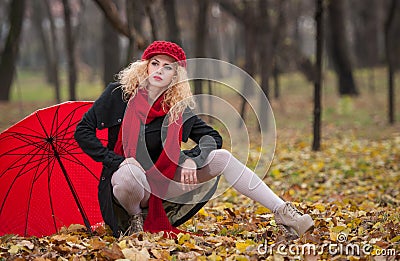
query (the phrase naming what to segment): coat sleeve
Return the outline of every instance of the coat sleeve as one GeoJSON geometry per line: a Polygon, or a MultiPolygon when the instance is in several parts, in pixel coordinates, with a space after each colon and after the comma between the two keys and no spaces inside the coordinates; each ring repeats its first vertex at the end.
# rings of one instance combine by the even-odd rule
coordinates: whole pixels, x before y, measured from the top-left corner
{"type": "Polygon", "coordinates": [[[194,122],[190,129],[189,138],[198,144],[190,150],[184,150],[180,158],[180,161],[184,161],[185,156],[192,158],[195,162],[198,168],[204,167],[206,158],[207,158],[210,152],[216,149],[220,149],[222,146],[222,138],[218,132],[210,126],[206,124],[203,120],[196,115],[193,115],[194,119],[194,122]]]}
{"type": "Polygon", "coordinates": [[[107,113],[104,109],[104,105],[109,103],[109,88],[107,88],[103,94],[97,99],[93,105],[84,115],[82,119],[78,124],[76,128],[74,136],[77,142],[84,152],[88,154],[91,158],[98,162],[102,162],[105,167],[116,170],[121,162],[124,160],[124,157],[116,154],[114,151],[104,146],[101,142],[96,135],[97,126],[100,121],[97,116],[103,113],[107,113]]]}

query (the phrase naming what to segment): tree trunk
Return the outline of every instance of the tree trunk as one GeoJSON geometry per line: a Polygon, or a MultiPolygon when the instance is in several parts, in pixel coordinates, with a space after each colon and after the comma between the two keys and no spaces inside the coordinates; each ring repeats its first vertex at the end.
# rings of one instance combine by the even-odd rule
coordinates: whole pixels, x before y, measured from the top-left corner
{"type": "MultiPolygon", "coordinates": [[[[260,35],[259,55],[258,60],[261,65],[261,88],[268,100],[270,91],[269,84],[269,80],[271,72],[272,56],[272,38],[270,21],[269,14],[269,0],[258,0],[259,15],[259,19],[256,19],[260,22],[255,26],[259,29],[260,35]]],[[[268,120],[264,117],[260,117],[260,123],[261,127],[267,127],[268,120]]],[[[260,102],[259,105],[260,115],[262,115],[262,106],[268,106],[263,104],[265,100],[264,97],[259,97],[260,102]]]]}
{"type": "Polygon", "coordinates": [[[394,34],[391,29],[392,29],[396,11],[397,5],[397,0],[392,0],[390,4],[387,19],[385,23],[385,44],[386,60],[388,67],[388,120],[389,124],[394,124],[395,120],[395,112],[394,108],[395,94],[395,85],[394,81],[395,65],[394,57],[392,54],[393,45],[392,42],[392,34],[394,34]]]}
{"type": "Polygon", "coordinates": [[[312,150],[316,151],[320,150],[321,130],[321,113],[322,109],[321,102],[322,77],[322,66],[323,44],[323,36],[324,32],[323,23],[323,0],[315,0],[316,10],[315,14],[316,26],[316,68],[314,90],[314,111],[313,134],[313,141],[312,150]]]}
{"type": "Polygon", "coordinates": [[[279,75],[280,71],[279,64],[279,58],[280,60],[279,54],[282,49],[284,39],[287,34],[287,29],[286,12],[287,0],[283,0],[278,2],[278,10],[279,14],[278,19],[276,23],[271,42],[272,42],[272,47],[271,56],[272,71],[274,82],[274,98],[279,99],[280,93],[279,75]]]}
{"type": "Polygon", "coordinates": [[[120,69],[120,52],[119,35],[114,29],[107,19],[103,16],[103,37],[102,41],[103,53],[103,83],[106,87],[109,83],[114,81],[114,75],[117,74],[120,69]]]}
{"type": "Polygon", "coordinates": [[[258,27],[260,32],[259,58],[259,62],[261,65],[261,87],[265,95],[269,98],[269,77],[271,73],[272,55],[272,40],[271,29],[268,12],[268,0],[259,0],[258,3],[259,3],[260,19],[259,18],[260,24],[256,26],[258,27]]]}
{"type": "Polygon", "coordinates": [[[76,100],[76,90],[77,74],[75,56],[75,46],[73,34],[72,30],[71,17],[71,11],[68,0],[62,0],[64,8],[65,33],[66,44],[67,60],[68,66],[68,70],[69,100],[76,100]]]}
{"type": "Polygon", "coordinates": [[[331,56],[334,68],[338,78],[339,78],[339,95],[358,95],[358,91],[353,78],[352,67],[350,59],[350,55],[348,46],[348,42],[346,32],[344,9],[344,4],[343,0],[336,0],[332,1],[328,1],[328,5],[329,23],[331,33],[330,42],[331,56]]]}
{"type": "Polygon", "coordinates": [[[53,80],[53,84],[55,89],[55,94],[56,100],[59,104],[61,101],[60,87],[59,72],[59,67],[58,63],[59,59],[58,55],[59,55],[57,38],[55,25],[54,20],[48,0],[43,0],[44,2],[46,13],[50,23],[50,31],[51,39],[50,43],[51,51],[51,61],[50,59],[53,80]]]}
{"type": "Polygon", "coordinates": [[[177,23],[176,18],[176,9],[175,0],[164,0],[163,3],[166,14],[167,30],[167,38],[168,40],[176,43],[181,46],[180,34],[180,30],[177,23]]]}
{"type": "Polygon", "coordinates": [[[149,19],[151,27],[151,31],[153,40],[154,41],[159,39],[158,36],[156,20],[154,13],[151,6],[153,2],[154,1],[145,1],[144,6],[145,4],[145,7],[146,13],[149,19]]]}
{"type": "MultiPolygon", "coordinates": [[[[245,31],[245,62],[244,69],[251,77],[255,77],[255,55],[254,53],[256,49],[256,43],[257,39],[256,34],[257,31],[250,21],[254,19],[255,15],[255,8],[250,5],[253,3],[245,1],[245,7],[246,21],[244,21],[245,31]]],[[[252,84],[248,82],[248,77],[245,77],[243,84],[243,95],[241,95],[242,101],[241,99],[240,113],[242,120],[239,121],[239,128],[245,120],[246,108],[246,102],[247,104],[246,98],[254,93],[252,89],[248,87],[252,84]]]]}
{"type": "Polygon", "coordinates": [[[51,66],[51,51],[47,37],[45,32],[42,26],[44,15],[43,10],[44,8],[41,2],[43,0],[33,0],[32,3],[32,19],[34,27],[36,30],[36,32],[39,36],[40,41],[42,45],[43,49],[45,64],[45,69],[47,82],[51,84],[53,83],[53,80],[51,66]]]}
{"type": "MultiPolygon", "coordinates": [[[[196,44],[195,57],[200,58],[205,56],[205,47],[207,36],[207,21],[208,11],[207,13],[209,3],[208,0],[198,0],[197,2],[199,7],[198,12],[198,16],[196,28],[196,44]]],[[[198,95],[203,93],[202,83],[204,82],[201,80],[194,80],[194,95],[198,95]]],[[[201,98],[198,103],[200,111],[203,111],[203,104],[201,98]]],[[[205,68],[196,68],[196,70],[201,70],[205,68]]]]}
{"type": "Polygon", "coordinates": [[[280,75],[277,59],[278,57],[275,56],[273,64],[273,70],[272,70],[274,82],[274,97],[275,99],[279,99],[280,97],[280,88],[279,73],[280,75]]]}
{"type": "Polygon", "coordinates": [[[20,37],[22,29],[22,24],[24,16],[25,6],[26,3],[25,0],[14,0],[10,2],[9,17],[8,15],[9,23],[9,30],[4,48],[0,56],[0,101],[10,101],[10,92],[15,73],[17,56],[18,56],[20,37]]]}
{"type": "MultiPolygon", "coordinates": [[[[135,28],[139,34],[143,35],[142,28],[142,21],[145,16],[145,12],[144,7],[142,2],[136,1],[126,0],[126,13],[128,24],[128,28],[135,28]]],[[[135,60],[140,59],[139,52],[138,44],[135,35],[131,35],[129,38],[129,44],[127,52],[127,55],[125,63],[128,64],[135,60]]]]}

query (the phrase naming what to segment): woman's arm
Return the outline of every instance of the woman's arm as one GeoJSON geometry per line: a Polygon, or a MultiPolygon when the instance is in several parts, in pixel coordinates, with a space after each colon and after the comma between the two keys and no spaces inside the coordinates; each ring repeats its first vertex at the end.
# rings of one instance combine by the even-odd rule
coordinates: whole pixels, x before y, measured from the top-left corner
{"type": "MultiPolygon", "coordinates": [[[[204,166],[206,158],[207,158],[210,152],[216,149],[220,149],[222,146],[222,138],[218,132],[213,128],[207,124],[200,118],[194,114],[195,119],[190,131],[189,138],[199,145],[196,145],[193,149],[182,151],[186,156],[191,158],[196,162],[197,168],[201,168],[204,166]]],[[[182,155],[182,160],[185,160],[182,155]]]]}
{"type": "Polygon", "coordinates": [[[100,115],[103,113],[109,113],[111,112],[102,109],[104,104],[108,102],[109,91],[106,90],[98,100],[94,104],[84,115],[82,119],[78,124],[76,128],[74,136],[77,142],[84,152],[88,154],[92,158],[96,161],[102,162],[105,167],[117,169],[119,165],[124,159],[124,157],[116,154],[116,153],[103,145],[96,135],[98,120],[96,115],[100,115]]]}

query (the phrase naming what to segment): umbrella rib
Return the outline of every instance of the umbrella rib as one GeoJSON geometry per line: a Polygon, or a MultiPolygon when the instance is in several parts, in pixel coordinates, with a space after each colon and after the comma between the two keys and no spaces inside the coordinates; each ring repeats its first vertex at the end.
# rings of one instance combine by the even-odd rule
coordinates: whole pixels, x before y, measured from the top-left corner
{"type": "MultiPolygon", "coordinates": [[[[32,133],[24,133],[25,136],[29,136],[29,137],[41,139],[43,138],[43,134],[39,132],[32,128],[30,128],[23,126],[18,126],[18,128],[21,128],[23,130],[27,130],[34,133],[30,134],[32,133]],[[36,135],[32,134],[35,133],[36,133],[36,135]]],[[[8,130],[3,133],[4,135],[9,134],[10,134],[9,136],[17,135],[21,134],[21,131],[8,130]]]]}
{"type": "MultiPolygon", "coordinates": [[[[63,118],[63,119],[59,124],[58,121],[58,110],[57,110],[53,119],[52,129],[51,133],[53,133],[56,138],[58,141],[67,140],[72,140],[71,138],[65,139],[65,138],[68,134],[68,137],[73,137],[73,134],[75,130],[71,130],[70,126],[74,126],[81,120],[80,118],[73,121],[73,119],[77,110],[84,106],[87,106],[87,104],[83,104],[85,105],[80,106],[69,112],[67,116],[63,118]],[[53,132],[53,128],[55,120],[57,122],[56,126],[60,126],[59,128],[55,129],[54,134],[53,132]],[[61,128],[61,126],[63,126],[65,125],[66,126],[61,128]]],[[[60,143],[61,142],[57,142],[57,147],[59,147],[60,143]]]]}
{"type": "Polygon", "coordinates": [[[70,189],[72,194],[79,209],[84,222],[86,226],[90,233],[92,233],[92,231],[88,218],[76,191],[70,178],[61,160],[61,158],[56,149],[53,143],[51,143],[52,147],[54,151],[54,155],[56,158],[59,164],[70,189]]]}
{"type": "MultiPolygon", "coordinates": [[[[15,135],[13,138],[20,140],[20,141],[25,142],[25,145],[14,148],[0,155],[1,156],[5,154],[8,155],[13,155],[9,153],[12,152],[16,150],[20,150],[26,147],[32,146],[36,147],[40,149],[42,149],[45,147],[42,145],[47,143],[42,141],[46,141],[44,138],[42,138],[40,139],[41,143],[33,141],[28,139],[22,135],[18,134],[20,135],[15,135]],[[41,146],[39,145],[42,144],[41,146]]],[[[22,154],[25,155],[25,153],[22,154]]]]}
{"type": "MultiPolygon", "coordinates": [[[[34,169],[38,166],[40,165],[41,161],[42,160],[36,159],[38,160],[29,161],[30,165],[33,165],[31,168],[27,168],[24,172],[20,171],[19,174],[21,176],[27,173],[33,169],[34,169]],[[35,165],[32,164],[37,163],[39,164],[35,165]]],[[[8,170],[14,169],[18,169],[20,167],[27,165],[26,163],[22,163],[24,164],[17,165],[13,165],[13,166],[8,168],[8,170]]],[[[37,157],[37,155],[44,156],[46,155],[42,154],[35,154],[37,157]]],[[[2,176],[1,174],[0,177],[2,176]]],[[[3,174],[5,174],[4,172],[3,174]]]]}
{"type": "MultiPolygon", "coordinates": [[[[28,204],[28,208],[26,212],[26,216],[25,221],[26,219],[25,228],[25,235],[27,235],[27,232],[29,220],[29,214],[31,207],[30,209],[31,204],[30,204],[32,197],[32,193],[34,185],[39,179],[42,174],[45,173],[45,170],[49,170],[49,167],[53,161],[53,167],[55,163],[54,158],[47,154],[48,155],[41,155],[40,159],[39,161],[46,164],[42,170],[40,170],[41,163],[36,165],[36,170],[34,176],[33,176],[30,190],[28,204]],[[45,156],[47,156],[47,160],[46,158],[45,156]]],[[[57,229],[55,225],[55,230],[57,233],[57,229]]],[[[53,208],[52,206],[52,213],[54,213],[53,208]]]]}
{"type": "MultiPolygon", "coordinates": [[[[2,203],[0,209],[0,216],[1,214],[7,199],[15,183],[19,178],[24,174],[26,173],[21,171],[24,170],[26,165],[23,166],[23,167],[17,174],[11,183],[2,203]]],[[[32,154],[31,159],[33,158],[33,155],[32,154]]],[[[6,173],[4,171],[4,173],[2,175],[6,173]]]]}
{"type": "Polygon", "coordinates": [[[98,181],[99,179],[87,166],[76,157],[72,154],[68,154],[75,160],[73,160],[62,155],[59,156],[66,160],[76,164],[84,168],[98,181]]]}
{"type": "MultiPolygon", "coordinates": [[[[38,179],[38,173],[40,173],[39,176],[40,178],[41,174],[39,168],[41,164],[37,164],[36,166],[36,170],[32,178],[31,186],[30,186],[27,207],[26,216],[25,221],[26,219],[24,233],[25,237],[27,234],[28,225],[29,221],[29,216],[31,204],[30,203],[32,199],[32,193],[34,185],[38,179]]],[[[42,155],[40,159],[41,162],[45,162],[45,157],[42,155]]],[[[41,172],[43,173],[46,168],[45,166],[41,172]]],[[[48,163],[49,165],[49,162],[48,163]]]]}
{"type": "Polygon", "coordinates": [[[40,118],[38,113],[35,114],[35,115],[39,123],[39,124],[41,127],[43,131],[46,136],[46,138],[49,138],[50,136],[46,130],[42,121],[41,118],[40,118]]]}
{"type": "Polygon", "coordinates": [[[55,164],[55,161],[51,161],[53,162],[51,169],[50,168],[49,166],[48,171],[48,193],[50,204],[50,205],[52,216],[53,223],[56,233],[57,231],[56,217],[55,213],[54,206],[51,194],[51,190],[50,181],[55,164]]]}
{"type": "MultiPolygon", "coordinates": [[[[41,149],[37,147],[35,147],[30,151],[25,154],[26,155],[24,156],[28,155],[32,156],[27,160],[27,162],[34,163],[38,161],[39,160],[34,160],[34,156],[43,155],[39,153],[38,153],[41,149]]],[[[0,178],[1,177],[5,174],[8,169],[13,169],[24,166],[22,167],[25,167],[21,169],[23,169],[28,165],[24,163],[18,164],[17,163],[20,159],[21,158],[17,158],[10,164],[9,165],[10,167],[0,174],[0,178]]],[[[18,175],[23,174],[24,174],[31,169],[29,169],[25,172],[21,172],[22,170],[19,171],[18,175]]],[[[8,155],[17,156],[23,156],[25,155],[17,154],[18,155],[11,154],[6,155],[8,156],[8,155]]],[[[5,155],[0,155],[0,159],[2,156],[6,156],[5,155]]]]}
{"type": "MultiPolygon", "coordinates": [[[[77,111],[83,107],[90,105],[85,103],[80,106],[77,107],[70,111],[63,119],[58,126],[64,126],[64,125],[66,126],[62,128],[60,127],[55,130],[55,135],[56,133],[58,137],[58,134],[62,133],[64,133],[70,129],[70,126],[73,126],[77,124],[81,119],[82,118],[76,119],[76,120],[72,122],[76,112],[77,111]],[[68,123],[64,124],[66,122],[68,123]],[[70,121],[68,122],[66,121],[70,121]]],[[[66,134],[63,135],[61,134],[61,136],[65,137],[66,134]]],[[[58,115],[58,112],[57,113],[58,115]]],[[[57,118],[58,120],[58,117],[57,118]]]]}

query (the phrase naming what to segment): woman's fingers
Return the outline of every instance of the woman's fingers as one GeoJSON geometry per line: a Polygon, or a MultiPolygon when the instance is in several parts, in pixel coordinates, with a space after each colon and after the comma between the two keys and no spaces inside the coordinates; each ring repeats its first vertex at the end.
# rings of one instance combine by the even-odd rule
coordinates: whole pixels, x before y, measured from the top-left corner
{"type": "Polygon", "coordinates": [[[191,190],[193,186],[193,185],[197,184],[197,174],[195,169],[187,169],[183,168],[181,172],[181,183],[184,184],[183,187],[184,190],[191,190]],[[190,186],[187,186],[188,185],[190,186]]]}

